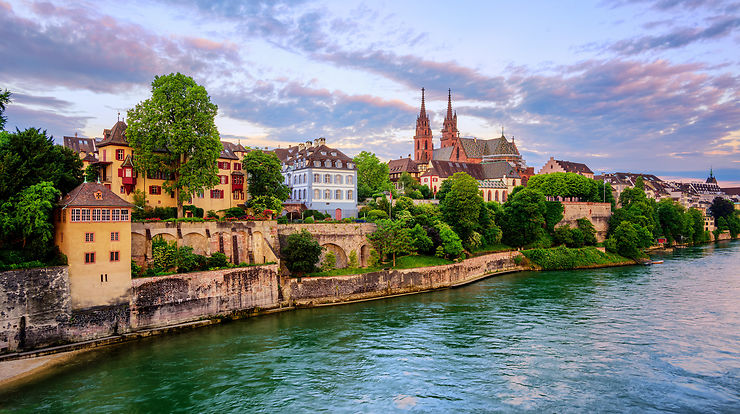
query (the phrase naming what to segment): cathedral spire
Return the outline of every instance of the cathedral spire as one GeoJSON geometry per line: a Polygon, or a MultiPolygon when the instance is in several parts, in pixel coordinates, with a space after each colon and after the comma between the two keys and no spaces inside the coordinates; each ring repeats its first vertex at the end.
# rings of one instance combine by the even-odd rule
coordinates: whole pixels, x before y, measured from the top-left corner
{"type": "Polygon", "coordinates": [[[421,89],[422,93],[421,106],[420,117],[426,117],[425,102],[425,88],[423,88],[421,89]]]}
{"type": "Polygon", "coordinates": [[[416,124],[416,134],[414,137],[414,160],[418,163],[426,163],[432,159],[433,145],[432,138],[432,134],[430,126],[429,118],[426,112],[425,105],[425,89],[422,87],[422,96],[420,112],[416,124]]]}
{"type": "Polygon", "coordinates": [[[457,140],[459,133],[457,127],[457,119],[456,112],[453,114],[451,103],[451,89],[448,89],[448,103],[447,114],[443,122],[442,137],[441,141],[442,147],[453,146],[457,140]]]}
{"type": "Polygon", "coordinates": [[[448,89],[448,102],[447,115],[447,119],[452,119],[453,116],[451,102],[451,89],[448,89]]]}

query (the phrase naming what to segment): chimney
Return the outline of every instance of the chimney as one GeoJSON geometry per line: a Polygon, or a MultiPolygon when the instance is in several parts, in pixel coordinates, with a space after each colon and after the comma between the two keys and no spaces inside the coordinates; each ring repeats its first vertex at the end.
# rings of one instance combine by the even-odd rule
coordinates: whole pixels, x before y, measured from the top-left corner
{"type": "Polygon", "coordinates": [[[301,151],[305,149],[305,144],[303,143],[299,143],[298,146],[299,151],[301,151]]]}
{"type": "Polygon", "coordinates": [[[314,139],[314,145],[319,146],[319,139],[317,138],[318,139],[314,139]]]}
{"type": "Polygon", "coordinates": [[[319,145],[325,145],[326,141],[327,140],[323,137],[319,137],[321,138],[318,138],[319,145]]]}
{"type": "Polygon", "coordinates": [[[306,144],[306,148],[311,148],[313,146],[313,142],[311,140],[307,140],[305,143],[306,144]]]}

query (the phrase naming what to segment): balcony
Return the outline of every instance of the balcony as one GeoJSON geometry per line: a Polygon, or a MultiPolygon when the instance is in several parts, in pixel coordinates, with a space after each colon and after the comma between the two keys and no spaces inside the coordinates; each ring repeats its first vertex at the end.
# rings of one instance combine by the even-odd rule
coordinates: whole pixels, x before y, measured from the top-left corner
{"type": "Polygon", "coordinates": [[[243,189],[243,183],[239,183],[235,182],[232,181],[232,192],[237,191],[242,191],[243,189]]]}
{"type": "Polygon", "coordinates": [[[125,185],[135,186],[136,182],[136,177],[122,177],[122,184],[125,185]]]}

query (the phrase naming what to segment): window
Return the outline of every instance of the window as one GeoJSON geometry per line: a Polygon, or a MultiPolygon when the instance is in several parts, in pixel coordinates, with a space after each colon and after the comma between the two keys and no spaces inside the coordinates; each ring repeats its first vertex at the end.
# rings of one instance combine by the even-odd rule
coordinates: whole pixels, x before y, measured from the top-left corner
{"type": "Polygon", "coordinates": [[[316,189],[314,191],[314,199],[320,199],[321,194],[320,190],[316,189]]]}
{"type": "Polygon", "coordinates": [[[324,165],[326,167],[331,167],[331,161],[329,160],[325,160],[324,165]]]}
{"type": "Polygon", "coordinates": [[[162,190],[161,186],[150,186],[149,189],[149,194],[154,195],[160,195],[162,190]]]}
{"type": "Polygon", "coordinates": [[[127,209],[123,209],[120,211],[121,215],[121,221],[129,221],[129,212],[127,209]]]}
{"type": "Polygon", "coordinates": [[[122,194],[126,193],[125,192],[125,190],[124,186],[120,186],[120,188],[119,192],[122,194]]]}
{"type": "Polygon", "coordinates": [[[338,168],[342,168],[343,164],[342,161],[338,161],[340,160],[336,161],[336,167],[338,168]]]}
{"type": "Polygon", "coordinates": [[[347,177],[346,175],[346,183],[349,184],[353,184],[353,177],[352,175],[348,175],[347,177]]]}
{"type": "Polygon", "coordinates": [[[111,251],[110,254],[110,260],[111,262],[115,262],[119,261],[119,251],[111,251]]]}
{"type": "Polygon", "coordinates": [[[353,190],[348,190],[347,193],[347,199],[351,201],[353,200],[353,190]]]}
{"type": "Polygon", "coordinates": [[[86,221],[90,221],[90,209],[80,209],[81,213],[81,217],[79,221],[81,221],[85,222],[86,221]]]}
{"type": "Polygon", "coordinates": [[[343,180],[341,175],[337,174],[334,178],[334,182],[337,184],[342,184],[343,180]]]}
{"type": "Polygon", "coordinates": [[[230,164],[231,163],[227,162],[218,161],[217,163],[218,169],[226,169],[226,170],[230,169],[230,164]]]}
{"type": "Polygon", "coordinates": [[[122,149],[117,149],[116,152],[116,160],[124,160],[124,150],[122,149]]]}
{"type": "Polygon", "coordinates": [[[119,241],[119,232],[111,232],[110,235],[110,240],[113,241],[119,241]]]}
{"type": "Polygon", "coordinates": [[[342,199],[342,190],[335,190],[335,199],[340,200],[342,199]]]}
{"type": "Polygon", "coordinates": [[[211,198],[214,199],[223,199],[224,197],[224,191],[222,190],[215,189],[211,190],[211,198]]]}
{"type": "Polygon", "coordinates": [[[85,264],[90,264],[95,263],[95,252],[87,252],[89,253],[85,253],[85,264]]]}
{"type": "Polygon", "coordinates": [[[349,169],[353,169],[354,168],[354,164],[352,163],[348,163],[347,166],[349,169]]]}
{"type": "Polygon", "coordinates": [[[77,222],[81,221],[81,210],[79,209],[72,209],[70,215],[70,221],[73,222],[77,222]]]}
{"type": "Polygon", "coordinates": [[[320,174],[313,174],[313,182],[315,183],[319,183],[321,182],[321,178],[320,174]]]}
{"type": "Polygon", "coordinates": [[[237,162],[233,164],[233,169],[237,171],[243,170],[242,169],[242,164],[237,162]]]}
{"type": "Polygon", "coordinates": [[[328,190],[328,189],[324,191],[324,199],[329,200],[331,199],[331,190],[328,190]]]}
{"type": "Polygon", "coordinates": [[[92,221],[101,221],[101,209],[93,209],[92,214],[92,221]]]}
{"type": "Polygon", "coordinates": [[[319,167],[321,166],[321,162],[317,160],[315,161],[314,162],[314,166],[319,167]]]}
{"type": "Polygon", "coordinates": [[[220,184],[228,184],[228,176],[224,175],[220,175],[219,174],[220,184]]]}
{"type": "Polygon", "coordinates": [[[112,209],[114,210],[111,210],[112,215],[111,219],[113,220],[111,221],[120,221],[120,210],[116,209],[112,209]]]}
{"type": "Polygon", "coordinates": [[[324,183],[331,183],[331,175],[329,174],[325,174],[324,177],[324,183]]]}
{"type": "Polygon", "coordinates": [[[102,210],[101,221],[109,221],[111,220],[111,216],[110,211],[109,209],[104,209],[102,210]]]}
{"type": "Polygon", "coordinates": [[[306,199],[306,195],[307,193],[306,189],[303,189],[302,191],[302,195],[303,197],[301,198],[305,200],[306,199]]]}
{"type": "Polygon", "coordinates": [[[293,183],[294,185],[298,183],[298,178],[297,176],[293,176],[293,183]]]}
{"type": "Polygon", "coordinates": [[[94,233],[90,232],[86,232],[85,235],[85,242],[94,242],[94,233]]]}

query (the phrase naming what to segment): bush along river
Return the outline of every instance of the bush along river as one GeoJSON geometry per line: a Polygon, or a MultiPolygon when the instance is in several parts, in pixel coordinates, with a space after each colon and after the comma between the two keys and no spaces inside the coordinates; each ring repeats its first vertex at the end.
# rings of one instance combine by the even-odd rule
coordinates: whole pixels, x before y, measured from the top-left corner
{"type": "Polygon", "coordinates": [[[496,411],[575,412],[739,412],[740,404],[740,242],[734,241],[682,249],[653,258],[665,260],[664,264],[569,271],[523,272],[490,278],[462,288],[332,307],[313,308],[264,316],[169,336],[155,338],[85,353],[33,383],[4,391],[0,396],[0,409],[21,412],[186,412],[374,412],[415,410],[427,412],[496,411]]]}

